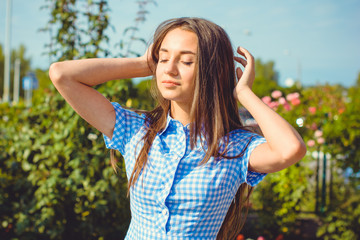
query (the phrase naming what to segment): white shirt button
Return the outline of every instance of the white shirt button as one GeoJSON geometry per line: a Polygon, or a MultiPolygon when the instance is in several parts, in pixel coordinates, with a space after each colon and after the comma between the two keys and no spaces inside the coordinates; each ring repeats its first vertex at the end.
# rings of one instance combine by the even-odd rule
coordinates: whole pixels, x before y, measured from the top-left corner
{"type": "Polygon", "coordinates": [[[165,209],[162,210],[163,215],[166,215],[167,214],[167,210],[165,209]]]}

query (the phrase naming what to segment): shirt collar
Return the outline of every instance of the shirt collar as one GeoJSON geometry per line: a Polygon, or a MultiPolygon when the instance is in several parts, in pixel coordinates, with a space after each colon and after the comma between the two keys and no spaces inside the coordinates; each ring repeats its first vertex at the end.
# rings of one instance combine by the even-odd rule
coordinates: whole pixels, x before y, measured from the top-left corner
{"type": "Polygon", "coordinates": [[[164,129],[158,133],[159,135],[159,136],[163,134],[167,129],[169,127],[170,121],[171,121],[175,120],[170,116],[170,110],[167,115],[166,125],[164,129]]]}
{"type": "MultiPolygon", "coordinates": [[[[171,122],[178,121],[174,119],[170,116],[170,110],[167,115],[166,125],[164,129],[158,133],[159,135],[159,136],[163,134],[168,128],[171,122]]],[[[190,123],[186,125],[185,128],[188,129],[190,128],[190,123]]]]}

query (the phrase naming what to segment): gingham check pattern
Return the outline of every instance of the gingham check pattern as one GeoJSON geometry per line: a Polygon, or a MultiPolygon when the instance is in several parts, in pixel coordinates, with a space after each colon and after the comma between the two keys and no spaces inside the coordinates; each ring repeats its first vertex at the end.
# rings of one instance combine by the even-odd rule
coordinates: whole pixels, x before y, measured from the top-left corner
{"type": "MultiPolygon", "coordinates": [[[[199,140],[196,147],[192,150],[190,147],[188,126],[184,126],[178,121],[168,116],[166,128],[160,133],[155,138],[150,151],[147,164],[135,185],[130,191],[130,204],[132,216],[131,223],[125,239],[133,240],[162,239],[215,239],[236,192],[241,183],[246,182],[250,185],[254,186],[264,178],[265,174],[256,173],[248,171],[248,161],[250,154],[254,148],[265,141],[264,137],[242,130],[235,130],[230,135],[227,155],[232,156],[238,155],[250,141],[242,157],[235,159],[217,159],[211,158],[209,162],[204,165],[198,165],[205,155],[199,140]]],[[[104,136],[105,143],[107,148],[119,150],[124,157],[127,176],[129,178],[134,166],[136,156],[142,147],[141,139],[145,132],[145,124],[144,117],[123,108],[117,103],[112,103],[116,113],[116,123],[112,139],[104,136]]]]}

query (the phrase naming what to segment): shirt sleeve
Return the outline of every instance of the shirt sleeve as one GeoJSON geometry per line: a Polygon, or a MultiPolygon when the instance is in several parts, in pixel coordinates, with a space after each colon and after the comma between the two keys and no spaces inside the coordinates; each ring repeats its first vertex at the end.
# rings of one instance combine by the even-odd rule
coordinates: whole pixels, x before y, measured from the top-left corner
{"type": "Polygon", "coordinates": [[[244,154],[244,162],[243,160],[244,168],[243,168],[247,174],[243,174],[247,177],[245,177],[245,181],[248,185],[252,186],[256,186],[260,181],[262,181],[267,174],[265,173],[261,173],[255,172],[248,170],[249,166],[249,162],[250,156],[253,150],[259,145],[266,142],[265,138],[259,135],[255,134],[253,134],[253,135],[250,141],[251,141],[247,147],[244,154]]]}
{"type": "Polygon", "coordinates": [[[125,155],[125,148],[126,144],[130,141],[132,137],[140,128],[144,122],[144,118],[138,114],[132,111],[123,108],[117,103],[112,102],[116,116],[116,120],[114,129],[113,134],[111,139],[103,134],[104,141],[107,148],[112,149],[119,150],[121,154],[125,155]]]}
{"type": "Polygon", "coordinates": [[[242,130],[238,129],[240,130],[235,131],[234,138],[236,144],[234,149],[236,149],[234,156],[235,155],[242,153],[242,156],[240,157],[238,162],[240,170],[239,180],[238,184],[244,183],[244,182],[251,186],[257,185],[267,174],[250,171],[248,170],[249,166],[249,162],[250,156],[253,150],[259,145],[266,142],[265,138],[255,133],[246,130],[242,130]]]}

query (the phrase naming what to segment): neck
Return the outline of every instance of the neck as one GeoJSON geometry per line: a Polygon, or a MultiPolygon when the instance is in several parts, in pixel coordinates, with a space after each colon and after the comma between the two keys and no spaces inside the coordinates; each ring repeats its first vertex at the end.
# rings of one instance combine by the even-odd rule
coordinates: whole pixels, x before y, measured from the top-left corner
{"type": "Polygon", "coordinates": [[[171,106],[170,113],[172,118],[181,122],[184,126],[190,123],[190,108],[191,108],[189,104],[180,104],[173,101],[171,101],[171,106]]]}

